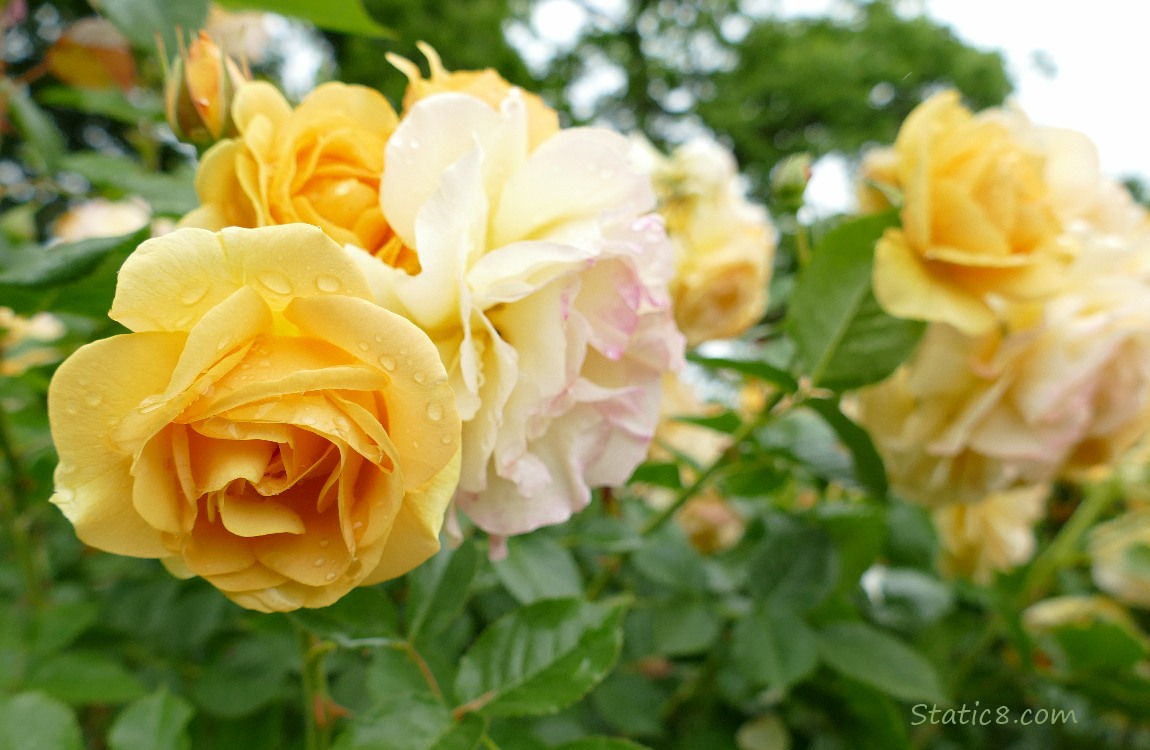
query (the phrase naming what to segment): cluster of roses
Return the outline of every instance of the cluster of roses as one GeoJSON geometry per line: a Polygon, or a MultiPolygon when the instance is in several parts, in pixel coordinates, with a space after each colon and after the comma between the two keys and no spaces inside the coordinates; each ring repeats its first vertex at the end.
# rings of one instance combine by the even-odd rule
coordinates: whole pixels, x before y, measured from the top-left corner
{"type": "MultiPolygon", "coordinates": [[[[110,316],[133,332],[84,346],[60,366],[51,386],[49,415],[60,458],[54,500],[89,545],[122,554],[158,558],[177,576],[202,576],[243,606],[264,611],[326,606],[353,588],[401,575],[436,553],[443,525],[458,531],[458,510],[491,536],[496,556],[503,538],[564,521],[590,501],[592,487],[622,485],[645,455],[660,412],[663,374],[681,364],[685,338],[676,327],[670,299],[728,279],[721,270],[688,283],[672,281],[676,270],[696,254],[724,246],[737,223],[700,239],[681,232],[673,247],[657,208],[680,218],[698,213],[709,184],[657,193],[651,175],[660,168],[624,137],[600,128],[560,129],[557,114],[534,95],[511,86],[493,71],[448,72],[428,47],[429,78],[407,59],[390,59],[409,79],[401,115],[374,89],[337,83],[321,84],[294,109],[273,85],[251,81],[202,36],[169,74],[168,115],[181,138],[208,144],[195,179],[201,204],[173,232],[141,244],[122,267],[110,316]]],[[[761,315],[774,236],[763,212],[744,215],[763,226],[744,294],[728,295],[745,327],[761,315]]]]}
{"type": "Polygon", "coordinates": [[[859,416],[883,455],[894,487],[902,494],[933,509],[950,568],[980,577],[1029,559],[1034,547],[1031,525],[1041,517],[1051,482],[1115,462],[1145,431],[1150,421],[1150,220],[1122,186],[1101,176],[1094,144],[1077,132],[1035,126],[1015,110],[990,110],[973,115],[950,91],[925,101],[905,122],[893,147],[871,153],[865,161],[864,207],[879,208],[900,202],[901,228],[889,230],[876,247],[873,286],[880,304],[894,316],[929,321],[925,336],[913,359],[888,380],[859,394],[859,416]]]}

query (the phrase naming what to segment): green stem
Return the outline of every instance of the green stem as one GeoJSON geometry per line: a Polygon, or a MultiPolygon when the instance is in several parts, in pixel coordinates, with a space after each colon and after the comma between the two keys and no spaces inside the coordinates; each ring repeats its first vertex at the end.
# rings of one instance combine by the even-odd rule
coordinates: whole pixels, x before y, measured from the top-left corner
{"type": "Polygon", "coordinates": [[[1037,600],[1046,592],[1060,568],[1065,567],[1068,561],[1075,556],[1081,539],[1105,510],[1120,496],[1119,487],[1113,479],[1107,479],[1086,486],[1084,498],[1069,519],[1062,527],[1052,541],[1033,562],[1027,575],[1023,589],[1023,602],[1027,604],[1037,600]]]}
{"type": "Polygon", "coordinates": [[[727,452],[720,456],[702,471],[690,485],[682,490],[669,505],[646,523],[641,530],[641,534],[645,536],[657,530],[676,514],[678,510],[707,485],[710,480],[726,463],[726,453],[735,450],[769,420],[773,411],[787,394],[782,391],[776,391],[759,414],[754,418],[742,423],[731,436],[731,445],[727,452]]]}
{"type": "Polygon", "coordinates": [[[39,609],[44,602],[41,580],[34,555],[28,518],[20,513],[19,503],[26,481],[21,462],[10,440],[4,414],[0,411],[0,458],[4,462],[5,486],[0,489],[0,524],[9,529],[14,553],[21,573],[28,602],[33,609],[39,609]]]}
{"type": "Polygon", "coordinates": [[[327,712],[330,702],[325,659],[326,653],[334,648],[334,644],[322,641],[302,627],[297,625],[297,636],[301,658],[301,679],[303,691],[303,707],[305,718],[305,737],[307,750],[328,750],[331,737],[331,718],[327,712]]]}

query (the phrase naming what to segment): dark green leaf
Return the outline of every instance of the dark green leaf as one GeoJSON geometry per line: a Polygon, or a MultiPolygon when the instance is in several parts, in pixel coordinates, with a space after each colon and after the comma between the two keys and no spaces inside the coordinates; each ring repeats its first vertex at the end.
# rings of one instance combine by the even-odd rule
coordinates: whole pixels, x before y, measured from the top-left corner
{"type": "Polygon", "coordinates": [[[445,547],[436,556],[407,575],[410,585],[406,614],[408,638],[413,641],[434,636],[455,620],[465,605],[471,584],[478,570],[479,554],[472,540],[466,539],[454,551],[445,547]]]}
{"type": "Polygon", "coordinates": [[[608,737],[586,737],[561,744],[556,750],[647,750],[646,746],[625,739],[608,737]]]}
{"type": "Polygon", "coordinates": [[[387,593],[377,588],[362,587],[354,589],[333,604],[323,608],[299,610],[291,616],[316,635],[343,645],[358,639],[379,638],[399,638],[398,612],[387,593]]]}
{"type": "Polygon", "coordinates": [[[676,599],[653,609],[653,632],[655,648],[659,654],[675,657],[704,653],[710,650],[720,633],[721,621],[712,602],[701,600],[690,600],[676,599]]]}
{"type": "Polygon", "coordinates": [[[390,38],[394,36],[393,32],[378,23],[368,14],[359,0],[219,0],[219,5],[232,10],[242,10],[246,9],[263,10],[305,19],[322,29],[361,36],[379,38],[390,38]]]}
{"type": "Polygon", "coordinates": [[[38,93],[39,99],[43,104],[77,110],[88,114],[106,117],[131,125],[137,125],[143,120],[162,120],[164,116],[163,104],[158,94],[141,93],[139,104],[131,101],[118,89],[85,89],[59,86],[46,89],[38,93]]]}
{"type": "Polygon", "coordinates": [[[276,699],[287,689],[287,674],[298,662],[294,639],[270,636],[266,634],[255,634],[236,641],[214,656],[204,667],[192,689],[192,698],[206,711],[223,717],[238,717],[247,715],[276,699]]]}
{"type": "Polygon", "coordinates": [[[164,688],[140,699],[131,704],[120,713],[112,727],[108,737],[109,750],[184,750],[191,745],[186,729],[194,713],[192,706],[180,697],[172,695],[164,688]]]}
{"type": "Polygon", "coordinates": [[[156,2],[152,0],[90,0],[94,8],[114,24],[136,48],[150,52],[156,49],[157,35],[162,38],[165,52],[172,56],[179,49],[178,34],[182,32],[186,39],[203,26],[207,17],[209,0],[180,0],[176,2],[156,2]]]}
{"type": "Polygon", "coordinates": [[[570,551],[548,536],[537,533],[508,539],[508,554],[504,560],[493,563],[492,568],[507,590],[522,604],[528,604],[542,599],[565,598],[579,596],[582,591],[582,584],[578,568],[570,551]]]}
{"type": "Polygon", "coordinates": [[[888,487],[885,466],[868,433],[843,414],[837,402],[830,399],[811,398],[804,403],[823,418],[850,452],[855,476],[860,486],[876,497],[885,497],[888,487]]]}
{"type": "Polygon", "coordinates": [[[934,667],[918,652],[890,634],[862,622],[843,622],[829,625],[818,632],[818,648],[823,660],[842,674],[872,686],[900,700],[910,701],[947,702],[934,667]]]}
{"type": "Polygon", "coordinates": [[[60,650],[72,643],[76,638],[96,622],[100,608],[92,602],[75,601],[56,604],[40,612],[36,621],[33,642],[33,649],[38,655],[45,656],[60,650]]]}
{"type": "Polygon", "coordinates": [[[69,707],[41,693],[25,692],[0,701],[0,750],[83,750],[80,728],[75,716],[69,707]]]}
{"type": "Polygon", "coordinates": [[[883,379],[908,357],[916,346],[925,326],[920,322],[897,319],[885,313],[874,298],[871,282],[874,246],[886,229],[897,225],[897,216],[894,212],[847,221],[828,233],[819,244],[798,280],[787,316],[788,331],[796,344],[803,374],[810,377],[813,385],[839,390],[855,388],[883,379]]]}
{"type": "Polygon", "coordinates": [[[591,701],[602,718],[614,729],[631,736],[653,736],[661,734],[664,730],[660,717],[660,711],[669,694],[651,681],[636,673],[619,669],[610,674],[591,694],[591,701]]]}
{"type": "Polygon", "coordinates": [[[827,502],[816,506],[815,511],[819,525],[829,533],[836,547],[840,561],[839,590],[844,592],[857,586],[860,576],[871,566],[881,553],[887,533],[883,511],[871,504],[827,502]]]}
{"type": "Polygon", "coordinates": [[[767,535],[750,564],[750,589],[757,598],[775,604],[807,611],[822,602],[834,587],[838,576],[838,559],[837,552],[828,534],[821,528],[778,523],[767,535]]]}
{"type": "Polygon", "coordinates": [[[109,254],[135,247],[147,237],[146,229],[130,234],[116,237],[96,238],[44,248],[33,248],[31,252],[25,252],[16,263],[0,274],[0,285],[25,286],[39,286],[59,285],[77,280],[91,274],[109,254]]]}
{"type": "Polygon", "coordinates": [[[528,715],[552,713],[576,701],[603,679],[613,666],[622,644],[621,624],[624,608],[620,603],[594,603],[568,599],[564,600],[543,600],[514,611],[486,629],[461,661],[455,685],[456,698],[464,703],[483,699],[484,711],[492,715],[528,715]]]}
{"type": "Polygon", "coordinates": [[[57,169],[66,152],[66,142],[63,135],[51,117],[47,115],[31,97],[26,86],[12,83],[8,79],[0,80],[0,98],[7,98],[8,114],[12,124],[40,162],[37,166],[44,171],[51,172],[57,169]]]}
{"type": "Polygon", "coordinates": [[[75,704],[98,703],[123,703],[134,699],[144,694],[145,690],[138,680],[110,655],[98,652],[74,650],[55,655],[44,661],[33,673],[29,681],[29,687],[43,691],[61,700],[75,704]]]}
{"type": "Polygon", "coordinates": [[[733,654],[736,668],[754,683],[773,689],[786,691],[810,675],[818,664],[818,646],[814,631],[793,611],[784,607],[761,605],[740,620],[734,630],[733,654]]]}
{"type": "Polygon", "coordinates": [[[632,562],[645,579],[675,591],[680,591],[690,594],[704,590],[707,584],[703,564],[703,558],[690,544],[681,530],[675,525],[669,525],[634,554],[632,562]]]}
{"type": "Polygon", "coordinates": [[[680,416],[673,417],[674,421],[700,426],[718,432],[726,434],[734,433],[741,426],[742,421],[738,414],[729,410],[713,416],[694,417],[680,416]]]}
{"type": "Polygon", "coordinates": [[[711,369],[729,369],[751,377],[769,382],[788,392],[795,392],[798,388],[798,384],[794,377],[785,371],[764,361],[756,360],[746,360],[717,357],[708,357],[693,353],[688,355],[688,359],[692,362],[711,369]]]}
{"type": "Polygon", "coordinates": [[[451,711],[442,703],[430,697],[407,695],[380,704],[366,715],[355,717],[333,745],[333,750],[471,750],[477,746],[485,731],[486,723],[482,716],[467,713],[458,724],[453,719],[451,711]]]}

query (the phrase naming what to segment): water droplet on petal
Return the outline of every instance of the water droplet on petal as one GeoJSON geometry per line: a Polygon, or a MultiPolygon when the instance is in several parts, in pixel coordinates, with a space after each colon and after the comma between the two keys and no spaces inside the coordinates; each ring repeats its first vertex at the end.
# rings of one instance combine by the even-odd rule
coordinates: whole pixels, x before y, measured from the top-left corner
{"type": "Polygon", "coordinates": [[[192,305],[202,300],[208,291],[207,287],[203,287],[199,288],[188,288],[181,294],[180,299],[183,304],[188,305],[192,305]]]}
{"type": "Polygon", "coordinates": [[[194,319],[194,315],[186,315],[176,320],[176,328],[184,328],[188,326],[192,323],[194,319]]]}
{"type": "Polygon", "coordinates": [[[426,375],[421,372],[416,372],[413,378],[417,384],[423,384],[426,380],[426,375]]]}
{"type": "Polygon", "coordinates": [[[356,347],[361,351],[366,352],[370,350],[370,345],[366,342],[359,342],[356,347]]]}
{"type": "Polygon", "coordinates": [[[97,393],[93,392],[88,394],[85,398],[85,403],[90,407],[95,407],[99,406],[102,402],[102,396],[97,393]]]}
{"type": "Polygon", "coordinates": [[[326,564],[326,560],[323,558],[318,558],[314,561],[313,566],[317,568],[322,567],[326,564]]]}
{"type": "Polygon", "coordinates": [[[356,530],[361,529],[364,525],[362,521],[355,521],[353,524],[353,529],[356,530]]]}
{"type": "Polygon", "coordinates": [[[426,411],[428,418],[435,422],[443,418],[444,412],[443,406],[437,402],[432,402],[428,404],[426,411]]]}
{"type": "Polygon", "coordinates": [[[332,572],[328,572],[325,577],[325,580],[329,582],[334,580],[336,577],[336,573],[332,572]]]}
{"type": "Polygon", "coordinates": [[[374,337],[374,341],[378,343],[382,343],[384,341],[384,337],[381,335],[377,335],[374,337]]]}
{"type": "Polygon", "coordinates": [[[266,272],[259,275],[258,279],[266,288],[274,293],[284,295],[290,294],[293,289],[291,284],[287,277],[277,272],[266,272]]]}
{"type": "Polygon", "coordinates": [[[325,548],[329,546],[330,540],[326,538],[322,538],[318,541],[319,547],[325,548]]]}
{"type": "Polygon", "coordinates": [[[441,442],[445,445],[449,445],[452,441],[452,436],[445,434],[441,436],[441,442]]]}
{"type": "Polygon", "coordinates": [[[379,362],[386,371],[393,371],[396,366],[396,362],[394,358],[388,355],[383,355],[379,357],[379,362]]]}
{"type": "Polygon", "coordinates": [[[79,413],[78,403],[74,401],[69,401],[66,405],[65,409],[67,413],[71,415],[75,415],[79,413]]]}
{"type": "Polygon", "coordinates": [[[334,277],[325,275],[322,275],[316,278],[316,288],[323,292],[330,293],[338,292],[341,287],[339,280],[334,277]]]}

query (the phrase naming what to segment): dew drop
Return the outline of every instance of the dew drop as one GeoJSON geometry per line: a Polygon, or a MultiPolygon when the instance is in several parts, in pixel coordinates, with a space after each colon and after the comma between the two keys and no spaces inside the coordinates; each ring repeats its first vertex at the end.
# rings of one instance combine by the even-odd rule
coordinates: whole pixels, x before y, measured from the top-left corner
{"type": "Polygon", "coordinates": [[[93,392],[88,394],[85,398],[85,403],[90,407],[95,407],[99,406],[102,402],[102,396],[97,393],[93,392]]]}
{"type": "Polygon", "coordinates": [[[341,286],[339,280],[334,277],[325,275],[320,275],[315,282],[317,288],[322,292],[331,293],[337,292],[341,286]]]}
{"type": "Polygon", "coordinates": [[[426,411],[428,418],[435,422],[443,418],[444,412],[443,406],[437,402],[432,402],[428,404],[426,411]]]}
{"type": "Polygon", "coordinates": [[[290,294],[293,289],[289,280],[283,275],[277,272],[266,272],[259,275],[258,279],[266,288],[274,293],[284,295],[290,294]]]}
{"type": "Polygon", "coordinates": [[[267,360],[261,360],[258,366],[262,369],[267,369],[271,367],[271,363],[267,360]]]}
{"type": "Polygon", "coordinates": [[[68,414],[75,415],[79,413],[78,403],[74,401],[68,401],[65,409],[68,414]]]}
{"type": "Polygon", "coordinates": [[[366,342],[359,342],[356,347],[361,351],[366,352],[370,350],[370,345],[366,342]]]}
{"type": "Polygon", "coordinates": [[[396,368],[396,362],[394,358],[388,355],[383,355],[379,357],[379,362],[385,370],[392,371],[396,368]]]}
{"type": "Polygon", "coordinates": [[[382,343],[384,341],[384,337],[381,335],[377,335],[374,337],[374,341],[378,343],[382,343]]]}
{"type": "Polygon", "coordinates": [[[420,444],[418,440],[412,440],[412,446],[415,450],[420,448],[420,444]]]}
{"type": "Polygon", "coordinates": [[[138,408],[139,413],[146,414],[156,411],[158,409],[163,405],[163,401],[155,397],[150,397],[144,400],[138,408]]]}
{"type": "Polygon", "coordinates": [[[421,147],[421,143],[418,139],[414,138],[410,138],[407,143],[407,146],[412,150],[419,150],[421,147]]]}
{"type": "Polygon", "coordinates": [[[426,380],[426,376],[423,372],[418,372],[414,374],[413,378],[417,384],[423,384],[426,380]]]}
{"type": "Polygon", "coordinates": [[[441,442],[445,445],[449,445],[452,441],[452,436],[445,434],[441,436],[441,442]]]}
{"type": "Polygon", "coordinates": [[[186,315],[176,320],[176,328],[184,328],[188,326],[192,323],[194,319],[194,315],[186,315]]]}
{"type": "Polygon", "coordinates": [[[362,528],[364,524],[362,521],[355,521],[353,524],[353,530],[357,530],[362,528]]]}
{"type": "Polygon", "coordinates": [[[201,287],[199,288],[190,288],[185,290],[180,297],[181,302],[186,305],[192,305],[198,302],[204,298],[208,291],[206,287],[201,287]]]}
{"type": "Polygon", "coordinates": [[[326,560],[323,558],[318,558],[313,562],[313,566],[317,568],[322,567],[326,564],[326,560]]]}
{"type": "Polygon", "coordinates": [[[325,580],[329,582],[334,580],[336,577],[336,573],[332,572],[328,572],[325,577],[325,580]]]}
{"type": "Polygon", "coordinates": [[[329,546],[330,540],[326,538],[322,538],[317,542],[321,548],[325,548],[329,546]]]}
{"type": "Polygon", "coordinates": [[[335,421],[335,427],[338,432],[346,432],[350,429],[350,425],[349,421],[341,417],[337,417],[335,421]]]}

